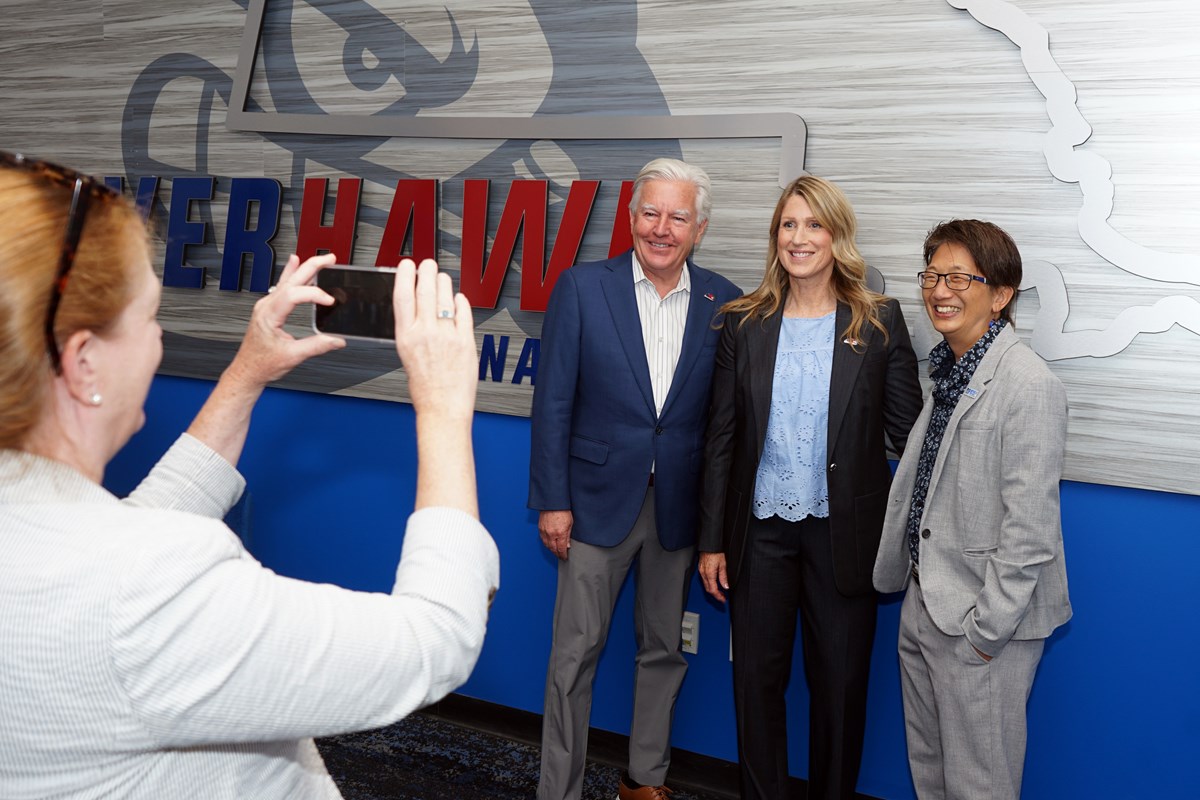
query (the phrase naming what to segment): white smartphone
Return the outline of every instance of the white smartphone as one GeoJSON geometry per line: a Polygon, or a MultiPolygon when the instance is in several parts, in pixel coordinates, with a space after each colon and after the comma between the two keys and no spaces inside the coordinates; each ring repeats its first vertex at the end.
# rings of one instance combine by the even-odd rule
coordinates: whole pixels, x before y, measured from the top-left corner
{"type": "Polygon", "coordinates": [[[372,267],[345,265],[332,265],[317,272],[316,285],[334,297],[336,303],[329,307],[313,304],[313,327],[315,331],[352,339],[379,341],[395,341],[395,323],[392,299],[396,269],[389,267],[372,267]]]}

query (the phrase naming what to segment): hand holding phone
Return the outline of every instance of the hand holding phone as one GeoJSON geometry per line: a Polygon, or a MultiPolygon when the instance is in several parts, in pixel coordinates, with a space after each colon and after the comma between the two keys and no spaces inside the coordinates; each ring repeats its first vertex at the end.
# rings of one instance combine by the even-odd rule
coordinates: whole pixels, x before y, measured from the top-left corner
{"type": "Polygon", "coordinates": [[[344,347],[346,343],[340,338],[321,334],[297,338],[284,329],[289,316],[301,304],[321,304],[329,301],[328,296],[312,284],[315,274],[335,260],[333,255],[315,256],[301,263],[298,257],[291,255],[275,286],[255,303],[243,340],[232,362],[223,372],[209,398],[187,431],[232,464],[237,463],[245,441],[253,408],[266,385],[281,378],[307,359],[344,347]]]}
{"type": "Polygon", "coordinates": [[[313,285],[314,276],[335,260],[333,255],[314,256],[301,263],[297,256],[291,255],[275,286],[256,302],[239,350],[227,371],[249,386],[261,387],[284,376],[298,365],[308,359],[345,346],[345,342],[339,337],[320,335],[296,338],[284,329],[288,317],[299,306],[306,304],[318,306],[328,301],[326,294],[313,285]]]}
{"type": "Polygon", "coordinates": [[[454,292],[450,277],[439,270],[435,261],[425,258],[418,268],[410,258],[400,261],[395,286],[396,348],[408,377],[409,395],[419,420],[422,414],[467,420],[472,416],[478,378],[478,359],[470,304],[462,294],[454,292]]]}

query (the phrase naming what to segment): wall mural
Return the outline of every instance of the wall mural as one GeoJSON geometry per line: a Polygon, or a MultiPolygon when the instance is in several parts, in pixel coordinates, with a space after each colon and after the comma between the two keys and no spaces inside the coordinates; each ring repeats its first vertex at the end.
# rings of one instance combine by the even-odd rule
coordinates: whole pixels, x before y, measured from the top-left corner
{"type": "MultiPolygon", "coordinates": [[[[480,410],[527,415],[537,368],[542,307],[562,268],[624,248],[627,180],[651,156],[681,156],[704,166],[714,178],[714,216],[696,259],[750,289],[761,275],[768,218],[780,185],[805,168],[839,182],[857,206],[863,254],[902,303],[919,352],[935,344],[913,281],[925,229],[954,215],[993,219],[1015,235],[1027,263],[1017,329],[1065,382],[1071,402],[1068,478],[1194,493],[1200,489],[1200,234],[1193,222],[1200,166],[1190,133],[1200,121],[1193,98],[1200,92],[1200,8],[1185,0],[1017,0],[823,0],[785,4],[746,0],[684,4],[662,0],[498,0],[490,4],[387,0],[166,0],[151,10],[131,0],[105,0],[18,20],[0,64],[9,76],[3,144],[124,179],[162,236],[160,269],[164,284],[165,373],[213,378],[231,358],[250,307],[272,281],[288,253],[331,249],[355,264],[393,263],[399,254],[434,255],[459,278],[474,305],[480,351],[480,410]],[[68,35],[104,46],[63,50],[48,64],[44,49],[68,35]]],[[[406,380],[386,347],[359,343],[299,369],[282,384],[289,387],[403,401],[406,380]]]]}
{"type": "MultiPolygon", "coordinates": [[[[323,237],[320,245],[342,256],[352,247],[357,224],[379,229],[382,249],[374,263],[392,265],[399,255],[440,257],[471,299],[481,336],[481,379],[501,384],[481,397],[481,409],[527,415],[536,374],[542,314],[556,275],[575,261],[602,181],[619,186],[648,159],[647,152],[680,158],[679,139],[779,139],[779,185],[802,173],[806,130],[799,115],[773,112],[673,116],[636,44],[636,4],[628,0],[604,6],[605,33],[581,23],[581,13],[556,2],[531,5],[554,65],[540,102],[530,116],[445,115],[444,108],[462,102],[482,81],[478,35],[467,48],[452,11],[444,11],[451,35],[449,54],[438,60],[399,24],[368,3],[274,3],[251,0],[233,77],[198,56],[167,55],[145,68],[130,92],[127,108],[155,107],[172,81],[193,78],[205,81],[207,91],[225,100],[227,128],[259,134],[293,155],[287,181],[292,188],[304,186],[313,164],[383,186],[421,180],[424,164],[373,158],[370,154],[391,137],[501,141],[480,158],[454,164],[455,175],[427,192],[442,215],[423,252],[414,220],[411,247],[401,248],[417,195],[394,196],[391,210],[364,203],[344,215],[335,204],[333,217],[347,235],[323,237]],[[615,80],[625,86],[607,115],[586,114],[588,95],[615,80]],[[562,206],[559,229],[546,231],[546,207],[562,206]],[[540,193],[526,194],[530,181],[547,183],[540,193]],[[548,269],[544,256],[547,231],[553,241],[548,269]],[[477,183],[481,178],[496,185],[486,197],[477,183]],[[304,62],[315,53],[327,66],[304,62]],[[525,338],[514,342],[513,324],[525,338]]],[[[222,290],[241,290],[242,253],[231,249],[228,226],[224,252],[177,208],[167,223],[167,239],[190,243],[168,248],[164,285],[202,290],[217,263],[222,290]]],[[[369,354],[358,344],[351,352],[333,356],[301,377],[305,387],[325,391],[346,389],[394,371],[395,362],[386,351],[369,354]]],[[[195,175],[144,157],[152,119],[132,112],[123,133],[127,174],[141,183],[148,165],[201,192],[191,197],[208,202],[217,186],[227,181],[233,198],[235,177],[195,175]]],[[[166,370],[214,378],[232,354],[203,335],[170,334],[166,370]]],[[[618,195],[607,231],[610,255],[627,248],[627,195],[618,195]]],[[[269,286],[277,255],[265,246],[258,251],[248,289],[262,293],[269,286]]],[[[269,186],[253,223],[264,245],[278,229],[263,230],[264,209],[281,206],[282,190],[269,186]]],[[[304,251],[302,205],[292,200],[292,226],[304,251]]],[[[402,400],[392,386],[366,395],[402,400]]],[[[216,307],[223,298],[209,294],[199,303],[216,307]]],[[[208,164],[209,153],[197,151],[196,164],[208,164]]],[[[229,216],[246,212],[231,201],[229,216]]],[[[341,186],[361,188],[353,179],[341,186]]]]}
{"type": "MultiPolygon", "coordinates": [[[[1033,83],[1045,98],[1052,127],[1046,136],[1044,150],[1048,169],[1058,180],[1079,185],[1083,200],[1077,227],[1084,242],[1099,256],[1125,272],[1160,282],[1200,285],[1200,257],[1152,250],[1132,241],[1109,224],[1116,192],[1110,163],[1099,154],[1076,149],[1090,138],[1092,130],[1077,105],[1078,92],[1051,55],[1049,32],[1012,3],[1001,0],[947,0],[953,7],[968,10],[977,21],[1002,33],[1020,49],[1023,64],[1033,83]]],[[[1200,300],[1180,293],[1167,296],[1150,305],[1129,306],[1103,329],[1067,331],[1069,308],[1067,287],[1060,270],[1044,261],[1028,262],[1022,289],[1038,289],[1042,307],[1033,327],[1031,347],[1048,361],[1086,356],[1107,357],[1124,350],[1139,333],[1161,333],[1176,324],[1200,336],[1200,300]]]]}
{"type": "MultiPolygon", "coordinates": [[[[205,95],[223,101],[227,127],[258,134],[291,157],[280,179],[291,188],[289,228],[302,240],[301,188],[313,175],[347,176],[382,187],[429,180],[425,158],[378,152],[392,137],[483,140],[482,148],[445,149],[436,167],[451,172],[433,191],[439,219],[432,246],[422,252],[415,227],[404,256],[435,256],[457,277],[464,258],[464,236],[469,228],[488,234],[488,247],[474,247],[475,274],[493,290],[487,298],[472,297],[481,345],[481,409],[527,415],[534,384],[542,314],[553,280],[539,279],[539,298],[529,298],[523,269],[544,270],[543,252],[528,258],[558,226],[531,225],[530,214],[556,210],[561,221],[577,184],[597,182],[575,213],[575,247],[563,247],[557,270],[573,264],[575,253],[611,243],[621,184],[647,160],[646,152],[681,158],[678,135],[689,127],[670,115],[651,70],[636,47],[636,2],[608,3],[598,25],[582,25],[580,12],[549,1],[530,5],[536,25],[524,34],[542,37],[554,64],[527,117],[436,116],[447,107],[463,101],[482,80],[479,35],[466,45],[452,10],[443,10],[450,34],[450,52],[438,59],[399,23],[368,2],[310,3],[251,0],[235,72],[231,75],[196,54],[167,54],[146,67],[130,90],[123,132],[124,165],[131,184],[152,173],[204,181],[198,220],[216,229],[212,196],[223,184],[232,187],[239,175],[212,173],[213,139],[198,135],[192,170],[154,159],[148,145],[156,115],[140,113],[170,103],[166,90],[179,80],[203,80],[205,95]],[[538,180],[546,183],[535,209],[514,202],[511,212],[521,228],[496,247],[513,191],[538,180]],[[579,115],[590,92],[609,92],[607,82],[620,79],[619,113],[599,119],[579,115]],[[588,225],[597,193],[607,202],[608,226],[588,225]],[[471,204],[466,195],[470,180],[491,182],[483,203],[471,204]]],[[[403,375],[387,348],[358,344],[297,372],[283,383],[319,391],[346,391],[385,399],[404,400],[403,375]]],[[[242,270],[240,255],[228,260],[215,240],[193,227],[195,243],[168,250],[167,287],[178,286],[169,271],[193,271],[188,311],[205,306],[219,312],[225,298],[209,290],[204,273],[221,273],[222,283],[239,290],[244,281],[225,281],[225,270],[242,270]]],[[[227,323],[218,312],[208,330],[168,333],[164,371],[213,378],[232,355],[236,342],[213,339],[227,323]]],[[[391,210],[368,193],[351,212],[333,205],[333,224],[349,234],[320,242],[345,261],[363,262],[362,234],[405,238],[404,221],[391,220],[391,210]]],[[[700,121],[731,137],[787,137],[793,158],[781,171],[803,170],[804,122],[794,115],[760,114],[754,117],[710,115],[700,121]]],[[[249,289],[264,292],[284,256],[266,250],[270,271],[255,262],[249,289]]],[[[165,224],[168,239],[189,234],[186,215],[176,208],[165,224]]],[[[203,103],[199,130],[222,124],[203,103]]],[[[360,184],[338,181],[338,190],[361,191],[360,184]]],[[[396,257],[379,253],[378,263],[394,264],[396,257]]],[[[324,191],[315,199],[324,211],[324,191]]]]}

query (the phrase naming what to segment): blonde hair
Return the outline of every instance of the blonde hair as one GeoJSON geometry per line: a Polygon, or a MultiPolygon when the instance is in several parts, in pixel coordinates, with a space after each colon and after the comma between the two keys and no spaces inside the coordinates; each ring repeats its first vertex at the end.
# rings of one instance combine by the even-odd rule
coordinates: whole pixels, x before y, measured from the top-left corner
{"type": "Polygon", "coordinates": [[[847,197],[834,183],[822,178],[806,175],[793,180],[783,191],[775,208],[770,227],[765,273],[761,284],[755,291],[727,303],[721,309],[721,313],[744,313],[740,326],[752,317],[763,319],[781,311],[789,289],[789,277],[778,256],[778,233],[784,208],[790,197],[799,196],[807,202],[816,220],[831,233],[834,262],[831,283],[836,300],[851,307],[851,321],[842,335],[856,342],[861,340],[864,326],[870,324],[887,336],[886,328],[879,318],[879,308],[886,298],[868,289],[866,282],[867,266],[857,247],[855,240],[857,226],[855,214],[847,197]]]}
{"type": "MultiPolygon", "coordinates": [[[[66,233],[72,188],[34,170],[0,166],[0,448],[21,448],[44,412],[53,374],[45,332],[52,291],[66,233]]],[[[150,252],[145,226],[133,206],[121,197],[89,204],[76,256],[55,317],[54,335],[60,346],[77,330],[107,331],[132,298],[134,267],[145,264],[150,252]]]]}

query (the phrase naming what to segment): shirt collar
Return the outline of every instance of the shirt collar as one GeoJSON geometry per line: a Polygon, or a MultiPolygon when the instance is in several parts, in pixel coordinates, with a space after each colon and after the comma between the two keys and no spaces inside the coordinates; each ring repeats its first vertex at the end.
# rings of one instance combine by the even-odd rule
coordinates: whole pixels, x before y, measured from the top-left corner
{"type": "Polygon", "coordinates": [[[948,343],[944,339],[930,351],[928,367],[931,378],[937,383],[960,384],[964,388],[973,376],[976,369],[997,337],[1007,324],[1005,319],[991,321],[987,330],[957,361],[948,343]]]}
{"type": "Polygon", "coordinates": [[[3,449],[0,453],[0,505],[17,504],[36,504],[66,502],[99,503],[118,502],[116,497],[72,467],[56,460],[17,450],[3,449]]]}
{"type": "MultiPolygon", "coordinates": [[[[690,293],[691,287],[690,270],[685,262],[684,267],[681,272],[678,284],[668,295],[677,292],[682,291],[690,293]]],[[[635,286],[639,283],[643,281],[651,283],[649,279],[645,274],[643,269],[638,260],[635,252],[631,253],[632,259],[632,268],[633,282],[635,286]]]]}

